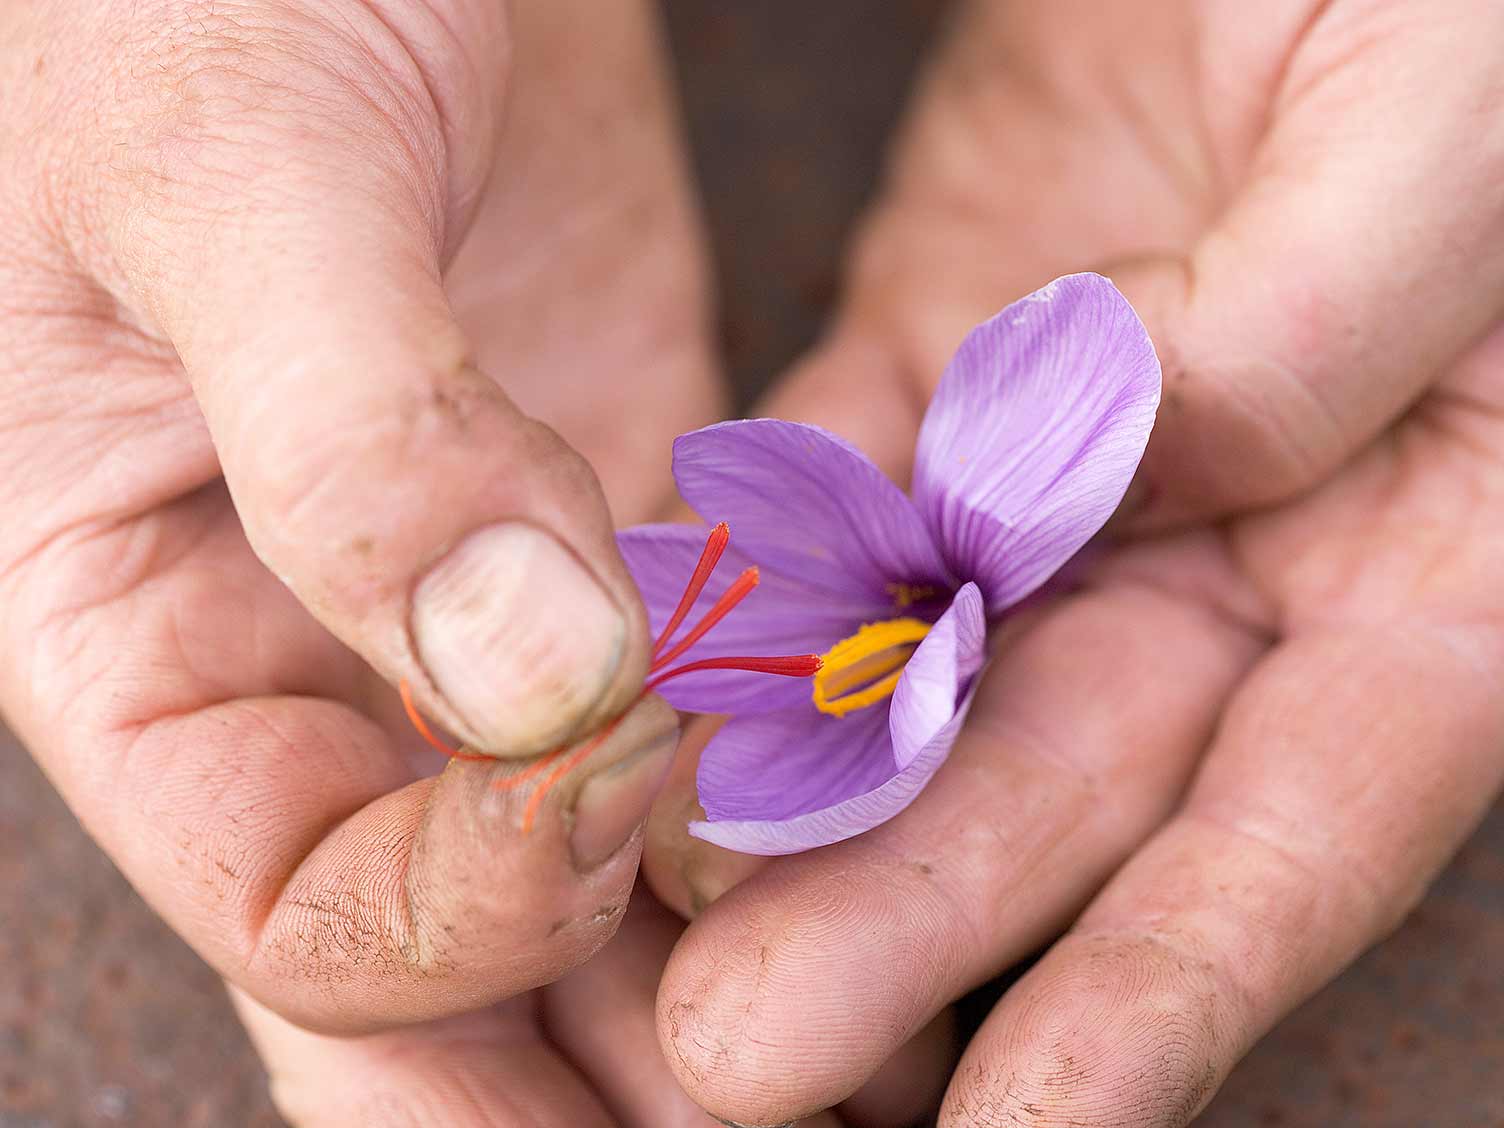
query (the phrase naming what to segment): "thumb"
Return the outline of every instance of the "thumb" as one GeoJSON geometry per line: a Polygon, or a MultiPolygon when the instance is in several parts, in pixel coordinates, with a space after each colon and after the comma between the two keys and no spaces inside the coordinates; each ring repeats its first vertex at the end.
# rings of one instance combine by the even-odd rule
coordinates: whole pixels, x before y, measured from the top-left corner
{"type": "MultiPolygon", "coordinates": [[[[1164,406],[1140,476],[1138,523],[1154,527],[1280,502],[1320,483],[1410,406],[1504,311],[1504,127],[1481,93],[1504,79],[1493,41],[1461,21],[1433,20],[1424,4],[1414,27],[1405,25],[1396,4],[1390,33],[1370,34],[1357,55],[1323,41],[1320,28],[1296,50],[1275,117],[1243,190],[1186,256],[1124,263],[1107,268],[1146,321],[1165,366],[1164,406]]],[[[1477,13],[1504,34],[1498,8],[1484,4],[1477,13]]],[[[1354,34],[1336,27],[1327,38],[1354,34]]]]}
{"type": "MultiPolygon", "coordinates": [[[[133,287],[182,359],[251,546],[312,614],[388,679],[411,679],[430,711],[473,746],[500,754],[532,754],[559,744],[624,708],[641,687],[647,651],[645,618],[616,548],[603,493],[588,466],[549,429],[520,413],[494,380],[474,367],[441,285],[441,250],[462,221],[452,201],[475,196],[480,183],[450,183],[456,169],[482,169],[490,100],[485,90],[439,93],[373,18],[370,28],[325,33],[312,23],[233,47],[194,69],[193,112],[179,113],[155,155],[157,192],[120,206],[110,237],[133,287]]],[[[225,47],[189,45],[207,55],[225,47]]]]}

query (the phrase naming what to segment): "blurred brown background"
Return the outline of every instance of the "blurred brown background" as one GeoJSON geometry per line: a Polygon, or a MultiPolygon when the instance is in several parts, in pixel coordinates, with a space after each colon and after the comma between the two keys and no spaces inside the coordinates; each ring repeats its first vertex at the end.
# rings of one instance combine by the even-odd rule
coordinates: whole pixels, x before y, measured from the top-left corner
{"type": "MultiPolygon", "coordinates": [[[[257,1063],[211,973],[159,924],[87,839],[20,749],[0,733],[0,1128],[137,1125],[170,1128],[277,1125],[257,1063]]],[[[668,21],[720,266],[725,346],[740,393],[746,398],[814,336],[833,298],[840,244],[880,168],[883,144],[923,46],[944,6],[941,0],[703,3],[667,0],[668,21]]],[[[1504,1128],[1504,811],[1501,806],[1399,933],[1285,1023],[1240,1068],[1199,1124],[1224,1128],[1504,1128]]]]}

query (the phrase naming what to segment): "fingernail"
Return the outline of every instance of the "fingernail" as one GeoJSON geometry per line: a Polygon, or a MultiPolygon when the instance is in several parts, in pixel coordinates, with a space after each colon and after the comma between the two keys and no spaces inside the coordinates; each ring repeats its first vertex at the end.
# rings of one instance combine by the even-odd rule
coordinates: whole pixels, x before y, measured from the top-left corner
{"type": "Polygon", "coordinates": [[[573,733],[608,689],[621,662],[627,628],[623,613],[574,555],[547,532],[527,523],[506,523],[478,530],[459,544],[422,579],[415,592],[412,627],[419,658],[441,694],[457,714],[467,745],[496,754],[525,755],[548,749],[573,733]]]}
{"type": "Polygon", "coordinates": [[[794,1128],[796,1122],[792,1121],[776,1125],[759,1126],[747,1125],[717,1117],[717,1120],[728,1128],[794,1128]]]}
{"type": "Polygon", "coordinates": [[[668,736],[660,736],[647,747],[612,765],[585,782],[579,791],[574,807],[570,846],[576,869],[581,872],[592,870],[604,862],[628,842],[646,819],[652,804],[667,777],[677,747],[677,732],[668,736]]]}

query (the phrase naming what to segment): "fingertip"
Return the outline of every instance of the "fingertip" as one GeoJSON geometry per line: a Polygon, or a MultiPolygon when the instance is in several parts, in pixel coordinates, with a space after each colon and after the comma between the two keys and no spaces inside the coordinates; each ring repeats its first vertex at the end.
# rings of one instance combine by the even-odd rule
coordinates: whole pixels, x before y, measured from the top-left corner
{"type": "Polygon", "coordinates": [[[969,1046],[947,1094],[939,1120],[941,1128],[1001,1128],[1022,1123],[1072,1123],[1091,1116],[1125,1128],[1184,1128],[1208,1101],[1230,1066],[1226,1016],[1216,984],[1204,966],[1169,944],[1141,936],[1076,936],[1063,941],[1007,994],[969,1046]]]}
{"type": "Polygon", "coordinates": [[[691,929],[675,948],[660,983],[656,1008],[658,1033],[664,1056],[681,1087],[699,1105],[723,1121],[751,1124],[779,1124],[820,1111],[835,1101],[805,1100],[807,1072],[788,1069],[789,1042],[808,1038],[805,1022],[795,1013],[769,1014],[767,1007],[780,1008],[779,999],[759,990],[759,977],[772,971],[776,978],[778,961],[762,935],[750,935],[732,946],[691,929]]]}
{"type": "Polygon", "coordinates": [[[622,713],[642,689],[649,649],[645,611],[617,548],[597,479],[584,460],[549,429],[522,415],[489,378],[468,366],[398,364],[357,385],[341,378],[316,394],[329,402],[298,407],[280,402],[264,416],[242,416],[233,389],[220,408],[244,434],[225,456],[225,470],[249,538],[261,557],[321,622],[392,682],[407,679],[421,708],[475,751],[503,757],[529,757],[558,746],[622,713]],[[349,421],[331,434],[320,420],[337,415],[349,421]]]}
{"type": "Polygon", "coordinates": [[[665,969],[658,996],[658,1034],[677,1079],[703,1108],[742,1123],[779,1123],[834,1106],[854,1093],[914,1031],[933,1015],[933,976],[927,973],[929,957],[920,938],[903,945],[907,959],[874,962],[884,945],[864,945],[863,937],[912,934],[914,905],[895,892],[892,876],[829,873],[820,881],[782,880],[800,859],[782,859],[711,907],[688,928],[665,969]]]}

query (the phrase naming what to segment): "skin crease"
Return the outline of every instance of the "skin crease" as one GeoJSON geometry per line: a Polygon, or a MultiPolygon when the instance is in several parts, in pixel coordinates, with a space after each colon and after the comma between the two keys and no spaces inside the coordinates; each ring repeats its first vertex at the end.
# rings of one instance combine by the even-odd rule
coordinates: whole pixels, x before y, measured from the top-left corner
{"type": "Polygon", "coordinates": [[[1071,0],[1051,5],[963,4],[922,81],[884,186],[855,243],[836,324],[761,409],[835,429],[906,481],[919,415],[955,343],[972,324],[1058,273],[1095,266],[1113,277],[1144,316],[1165,364],[1165,403],[1145,465],[1112,529],[1127,541],[1096,557],[1078,593],[1005,624],[966,732],[942,771],[910,810],[874,832],[816,853],[768,861],[738,857],[685,837],[697,740],[688,740],[654,814],[645,871],[662,900],[695,918],[668,965],[659,997],[659,1035],[680,1082],[712,1112],[748,1123],[771,1123],[839,1101],[953,997],[1055,940],[1042,960],[1003,999],[965,1053],[946,1094],[940,1125],[1145,1128],[1188,1124],[1259,1035],[1399,922],[1495,798],[1504,779],[1504,346],[1504,125],[1493,110],[1504,91],[1503,14],[1491,3],[1100,4],[1071,0]]]}

